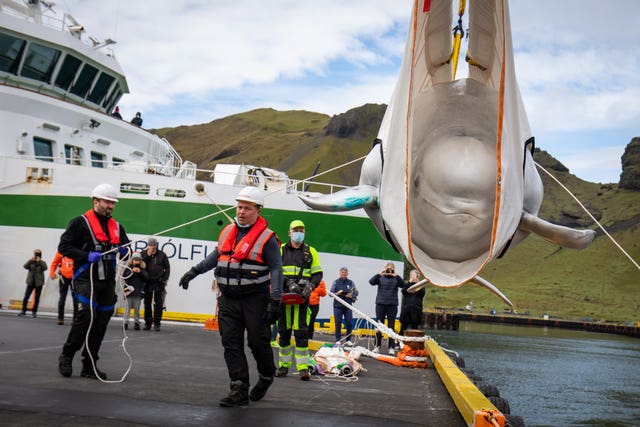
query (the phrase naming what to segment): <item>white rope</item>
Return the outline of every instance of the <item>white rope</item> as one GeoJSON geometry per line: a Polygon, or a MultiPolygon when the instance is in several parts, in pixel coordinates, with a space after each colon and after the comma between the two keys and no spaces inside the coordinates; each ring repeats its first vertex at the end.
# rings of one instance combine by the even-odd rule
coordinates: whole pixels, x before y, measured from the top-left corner
{"type": "MultiPolygon", "coordinates": [[[[370,323],[379,331],[387,335],[391,338],[398,341],[405,342],[423,342],[432,338],[426,335],[421,337],[410,337],[398,335],[396,332],[382,323],[374,320],[363,312],[353,306],[345,301],[329,290],[327,290],[327,294],[332,298],[351,310],[355,313],[359,315],[370,323]]],[[[341,325],[336,325],[337,328],[341,325]]]]}
{"type": "Polygon", "coordinates": [[[534,161],[535,165],[544,172],[550,177],[559,185],[576,201],[583,210],[598,226],[603,232],[636,267],[636,268],[640,270],[640,266],[622,247],[608,232],[602,225],[588,210],[569,189],[565,186],[555,177],[542,166],[534,161]]]}
{"type": "MultiPolygon", "coordinates": [[[[205,194],[209,199],[219,210],[210,214],[209,214],[178,225],[152,234],[154,236],[159,236],[175,230],[185,226],[190,225],[203,220],[217,215],[222,214],[231,222],[233,222],[233,220],[226,212],[233,210],[237,207],[231,206],[223,210],[205,191],[205,194]]],[[[305,181],[322,175],[347,166],[363,159],[367,156],[363,156],[361,157],[323,172],[319,174],[313,175],[302,181],[305,181]]],[[[265,192],[265,197],[268,197],[278,192],[282,192],[283,188],[279,188],[265,192]]],[[[136,242],[131,242],[126,246],[130,245],[136,242]]],[[[138,241],[144,241],[142,239],[138,241]]]]}
{"type": "MultiPolygon", "coordinates": [[[[108,384],[123,383],[132,368],[133,360],[126,348],[126,342],[128,338],[123,324],[123,332],[124,336],[122,342],[122,347],[124,352],[129,360],[129,364],[127,369],[120,380],[103,380],[98,374],[95,360],[92,355],[89,345],[89,335],[92,327],[94,315],[93,300],[94,291],[93,274],[93,269],[94,263],[91,263],[89,271],[91,289],[90,296],[90,301],[89,305],[90,309],[90,321],[85,338],[85,346],[91,362],[95,377],[102,382],[108,384]]],[[[122,265],[120,260],[119,253],[116,256],[116,280],[122,288],[123,269],[128,267],[122,265]]],[[[125,297],[125,309],[129,309],[127,300],[125,297]]],[[[126,258],[130,256],[130,249],[129,252],[123,259],[123,263],[126,258]]],[[[103,253],[103,255],[113,251],[114,250],[103,253]]]]}
{"type": "Polygon", "coordinates": [[[223,210],[213,198],[205,191],[204,193],[207,198],[218,208],[219,212],[223,213],[229,222],[232,223],[234,222],[233,218],[230,217],[226,212],[226,210],[223,210]]]}
{"type": "Polygon", "coordinates": [[[304,181],[310,180],[318,177],[336,170],[350,165],[361,160],[365,159],[367,157],[366,155],[348,162],[325,171],[311,176],[303,180],[304,181]]]}
{"type": "MultiPolygon", "coordinates": [[[[188,225],[198,222],[222,213],[231,223],[234,220],[225,212],[235,209],[235,205],[223,210],[206,192],[205,194],[209,199],[219,210],[215,212],[178,225],[153,234],[153,236],[158,236],[188,225]]],[[[123,321],[123,335],[122,347],[129,360],[129,365],[126,371],[120,380],[104,380],[98,375],[96,365],[91,352],[87,350],[91,361],[95,376],[103,383],[122,383],[131,370],[133,361],[126,348],[126,342],[128,338],[123,321]]],[[[89,327],[85,339],[85,345],[89,350],[89,335],[93,322],[93,317],[94,313],[93,306],[93,294],[94,290],[93,277],[93,263],[91,263],[89,274],[91,287],[90,300],[90,311],[91,317],[89,327]]],[[[123,271],[129,267],[121,265],[119,254],[116,254],[116,261],[117,265],[116,280],[120,287],[123,288],[122,281],[125,279],[123,271]]],[[[332,171],[349,165],[365,158],[364,156],[308,178],[309,179],[328,173],[332,171]]],[[[145,240],[141,239],[136,241],[132,241],[122,246],[127,248],[129,252],[123,259],[123,260],[130,256],[133,243],[145,240]]],[[[101,254],[104,255],[108,254],[112,252],[116,252],[117,248],[114,248],[101,254]]],[[[129,310],[128,304],[128,300],[125,296],[125,310],[129,310]]],[[[277,191],[283,191],[279,189],[275,191],[267,192],[266,197],[277,191]]],[[[394,332],[382,325],[381,326],[397,336],[394,332]]],[[[355,308],[356,313],[362,313],[363,317],[366,315],[355,308]]],[[[367,318],[370,322],[374,323],[373,319],[367,318]]],[[[414,340],[412,336],[406,340],[414,340]]],[[[329,292],[334,298],[338,297],[329,292]]],[[[338,298],[343,304],[347,303],[338,298]]]]}

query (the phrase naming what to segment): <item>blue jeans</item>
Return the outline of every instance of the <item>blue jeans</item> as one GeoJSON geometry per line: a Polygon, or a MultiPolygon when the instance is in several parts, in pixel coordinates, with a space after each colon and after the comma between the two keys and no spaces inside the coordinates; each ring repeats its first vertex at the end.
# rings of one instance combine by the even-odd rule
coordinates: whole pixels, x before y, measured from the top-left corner
{"type": "Polygon", "coordinates": [[[346,307],[341,305],[340,307],[335,307],[333,308],[335,323],[335,335],[336,341],[340,341],[341,337],[341,327],[343,316],[345,321],[346,333],[347,333],[346,337],[349,339],[352,332],[352,310],[346,307]]]}

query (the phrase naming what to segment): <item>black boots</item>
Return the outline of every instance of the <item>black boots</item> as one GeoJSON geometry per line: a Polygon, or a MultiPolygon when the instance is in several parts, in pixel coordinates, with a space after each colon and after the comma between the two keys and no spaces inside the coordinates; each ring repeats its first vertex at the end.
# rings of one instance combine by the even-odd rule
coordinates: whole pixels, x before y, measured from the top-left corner
{"type": "Polygon", "coordinates": [[[220,406],[225,407],[234,407],[248,405],[249,403],[249,384],[241,381],[232,381],[230,384],[230,391],[228,397],[222,398],[219,402],[220,406]]]}
{"type": "Polygon", "coordinates": [[[72,358],[64,355],[65,354],[61,354],[59,355],[58,364],[58,370],[61,375],[65,377],[70,377],[72,374],[72,358]]]}
{"type": "MultiPolygon", "coordinates": [[[[95,373],[92,365],[90,360],[83,360],[83,367],[80,374],[82,377],[94,379],[101,378],[102,380],[106,380],[107,376],[104,372],[100,370],[96,367],[95,373]],[[98,376],[96,376],[96,371],[98,376]]],[[[66,356],[63,353],[59,355],[58,362],[58,370],[61,375],[65,377],[70,377],[73,371],[72,368],[72,363],[73,357],[66,356]]]]}
{"type": "Polygon", "coordinates": [[[83,367],[80,375],[83,377],[93,379],[98,379],[98,377],[103,380],[107,380],[107,374],[102,371],[96,367],[95,372],[90,360],[83,360],[83,367]],[[96,372],[97,374],[99,376],[96,376],[96,372]]]}
{"type": "Polygon", "coordinates": [[[251,390],[249,397],[252,401],[258,401],[262,399],[266,394],[269,388],[273,382],[273,377],[266,378],[259,374],[259,379],[255,386],[251,390]]]}
{"type": "Polygon", "coordinates": [[[273,382],[273,377],[264,377],[259,374],[259,379],[249,394],[249,384],[239,380],[230,382],[230,391],[228,396],[220,400],[219,404],[223,407],[235,407],[249,405],[249,398],[252,401],[259,401],[265,396],[269,388],[273,382]]]}

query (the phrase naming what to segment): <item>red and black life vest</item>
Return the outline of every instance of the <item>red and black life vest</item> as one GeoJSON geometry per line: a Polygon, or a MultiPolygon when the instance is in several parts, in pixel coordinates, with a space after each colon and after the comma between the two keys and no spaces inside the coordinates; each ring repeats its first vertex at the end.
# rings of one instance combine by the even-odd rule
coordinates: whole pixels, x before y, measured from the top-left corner
{"type": "MultiPolygon", "coordinates": [[[[90,232],[94,245],[93,251],[101,252],[102,253],[112,249],[118,246],[120,242],[120,225],[110,216],[107,221],[107,227],[109,236],[106,235],[98,218],[94,210],[92,209],[84,213],[82,217],[84,218],[90,232]]],[[[115,264],[115,254],[111,253],[103,256],[100,262],[97,263],[98,273],[98,278],[103,281],[107,275],[105,273],[107,268],[104,262],[110,262],[115,264]]],[[[78,276],[81,271],[77,271],[74,277],[78,276]]]]}
{"type": "Polygon", "coordinates": [[[275,233],[267,227],[265,218],[259,217],[248,233],[236,242],[239,230],[235,223],[225,227],[220,234],[218,241],[218,263],[215,270],[215,276],[220,286],[231,286],[261,285],[270,283],[270,276],[268,268],[263,259],[262,254],[265,245],[275,233]]]}

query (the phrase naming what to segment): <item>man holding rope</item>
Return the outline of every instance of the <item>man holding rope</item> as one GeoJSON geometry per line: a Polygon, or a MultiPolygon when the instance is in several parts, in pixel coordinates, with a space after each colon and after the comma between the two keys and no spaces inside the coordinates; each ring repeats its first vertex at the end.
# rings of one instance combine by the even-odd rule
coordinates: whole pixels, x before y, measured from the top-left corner
{"type": "Polygon", "coordinates": [[[63,376],[68,377],[72,376],[72,361],[75,353],[83,347],[83,366],[80,376],[89,378],[106,380],[107,375],[97,368],[98,353],[110,319],[113,314],[116,300],[115,284],[116,272],[116,251],[125,256],[128,250],[125,245],[130,242],[123,227],[113,219],[111,215],[118,200],[116,189],[109,184],[100,184],[93,189],[92,196],[93,208],[71,220],[59,242],[58,251],[64,256],[72,259],[74,267],[73,288],[79,303],[78,314],[74,317],[71,329],[58,360],[58,371],[63,376]]]}

